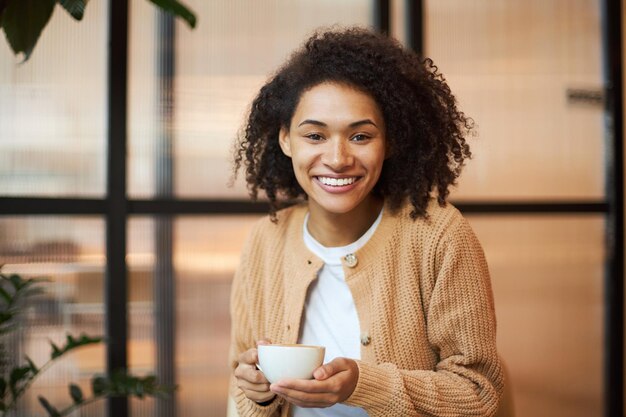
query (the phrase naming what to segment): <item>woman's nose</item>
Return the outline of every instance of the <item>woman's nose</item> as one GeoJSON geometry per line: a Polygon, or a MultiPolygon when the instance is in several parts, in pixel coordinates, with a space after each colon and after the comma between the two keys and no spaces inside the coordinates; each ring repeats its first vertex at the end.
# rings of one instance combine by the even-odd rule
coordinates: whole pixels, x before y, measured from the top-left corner
{"type": "Polygon", "coordinates": [[[328,146],[323,156],[323,163],[335,171],[340,171],[345,168],[349,167],[353,164],[354,160],[353,156],[350,151],[349,144],[342,140],[330,140],[327,144],[328,146]]]}

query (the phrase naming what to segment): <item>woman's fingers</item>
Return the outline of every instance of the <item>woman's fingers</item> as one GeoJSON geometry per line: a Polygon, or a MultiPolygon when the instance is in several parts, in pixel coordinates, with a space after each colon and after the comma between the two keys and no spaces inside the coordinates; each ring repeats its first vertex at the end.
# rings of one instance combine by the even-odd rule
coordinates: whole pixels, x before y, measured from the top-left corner
{"type": "Polygon", "coordinates": [[[276,395],[268,389],[270,385],[262,372],[260,372],[256,366],[258,359],[258,353],[256,348],[252,348],[240,354],[238,364],[233,374],[237,380],[237,386],[242,389],[245,395],[250,399],[257,402],[264,402],[272,399],[276,395]]]}
{"type": "Polygon", "coordinates": [[[243,352],[239,355],[238,362],[241,364],[254,365],[257,363],[258,359],[258,352],[256,348],[252,348],[248,350],[243,352]]]}
{"type": "Polygon", "coordinates": [[[235,377],[249,382],[253,384],[266,384],[269,388],[269,383],[262,372],[257,369],[254,365],[240,364],[235,370],[235,377]]]}
{"type": "Polygon", "coordinates": [[[270,385],[265,376],[252,365],[240,364],[235,370],[235,376],[237,380],[237,386],[243,391],[247,398],[257,402],[264,402],[272,399],[275,395],[275,393],[271,392],[269,388],[270,385]]]}
{"type": "MultiPolygon", "coordinates": [[[[316,387],[297,385],[296,386],[289,384],[288,386],[278,385],[271,385],[272,392],[276,393],[292,404],[302,407],[310,407],[321,408],[328,407],[338,402],[338,396],[332,392],[328,392],[328,388],[316,387]]],[[[319,383],[314,385],[320,385],[319,383]]]]}
{"type": "Polygon", "coordinates": [[[333,382],[324,382],[312,380],[294,379],[285,379],[271,385],[270,389],[285,390],[289,390],[294,392],[298,392],[314,394],[322,394],[335,392],[336,388],[333,382]]]}
{"type": "Polygon", "coordinates": [[[327,407],[337,403],[345,401],[353,392],[358,380],[358,366],[354,360],[343,358],[338,358],[328,363],[317,369],[314,373],[316,379],[312,380],[296,380],[292,379],[280,381],[278,383],[270,385],[270,390],[283,397],[289,402],[302,407],[327,407]]]}
{"type": "Polygon", "coordinates": [[[270,384],[268,383],[253,383],[243,379],[239,379],[237,383],[237,384],[241,389],[250,391],[261,392],[268,392],[269,390],[270,384]]]}
{"type": "Polygon", "coordinates": [[[276,396],[276,394],[270,391],[266,391],[262,392],[253,390],[243,389],[242,387],[242,390],[247,398],[251,400],[259,403],[268,401],[272,399],[276,396]]]}

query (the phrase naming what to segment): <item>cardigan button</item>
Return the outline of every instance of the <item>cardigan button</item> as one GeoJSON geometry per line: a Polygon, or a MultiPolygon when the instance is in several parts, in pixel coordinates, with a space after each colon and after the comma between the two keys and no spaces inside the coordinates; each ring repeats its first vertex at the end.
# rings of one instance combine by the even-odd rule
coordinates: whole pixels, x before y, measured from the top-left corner
{"type": "Polygon", "coordinates": [[[363,333],[361,336],[361,344],[364,346],[368,346],[371,342],[371,338],[368,333],[363,333]]]}
{"type": "Polygon", "coordinates": [[[348,267],[353,268],[358,264],[358,260],[355,254],[351,253],[349,254],[347,254],[344,258],[345,262],[348,267]]]}

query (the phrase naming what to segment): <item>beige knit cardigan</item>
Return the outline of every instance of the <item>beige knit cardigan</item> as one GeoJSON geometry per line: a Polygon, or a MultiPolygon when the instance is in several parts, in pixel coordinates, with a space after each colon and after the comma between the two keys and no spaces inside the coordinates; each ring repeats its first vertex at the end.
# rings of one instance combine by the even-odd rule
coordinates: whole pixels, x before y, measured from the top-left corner
{"type": "MultiPolygon", "coordinates": [[[[361,407],[371,416],[491,416],[495,414],[503,384],[502,370],[496,349],[496,324],[492,292],[488,270],[481,246],[467,222],[451,204],[441,207],[434,201],[428,207],[428,218],[411,219],[409,205],[394,213],[386,206],[381,222],[370,240],[355,253],[358,263],[351,267],[343,260],[345,278],[353,296],[360,324],[361,338],[361,360],[357,361],[359,372],[357,387],[344,404],[361,407]]],[[[231,299],[232,339],[230,355],[231,367],[236,368],[238,354],[256,345],[255,341],[266,337],[274,343],[297,343],[307,290],[323,263],[306,248],[302,235],[306,204],[279,211],[277,224],[265,217],[255,225],[245,245],[233,283],[231,299]]],[[[289,416],[290,406],[279,397],[266,407],[246,398],[231,376],[230,393],[241,417],[256,416],[289,416]]]]}

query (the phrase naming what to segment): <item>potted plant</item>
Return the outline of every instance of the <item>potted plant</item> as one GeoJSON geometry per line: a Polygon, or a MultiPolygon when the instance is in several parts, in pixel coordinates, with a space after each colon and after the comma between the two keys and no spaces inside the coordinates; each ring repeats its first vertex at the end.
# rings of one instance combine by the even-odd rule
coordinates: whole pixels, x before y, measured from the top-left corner
{"type": "MultiPolygon", "coordinates": [[[[7,417],[17,409],[18,402],[31,387],[34,381],[53,365],[62,357],[82,347],[103,343],[103,338],[81,334],[78,338],[68,333],[64,344],[60,345],[50,342],[50,357],[46,363],[38,365],[28,357],[24,357],[21,363],[16,366],[7,366],[8,358],[4,343],[8,335],[19,329],[19,317],[23,312],[30,298],[43,292],[42,283],[48,280],[36,278],[25,279],[17,274],[2,274],[0,265],[0,365],[0,388],[0,416],[7,417]]],[[[46,411],[49,417],[67,416],[78,408],[102,399],[115,396],[133,396],[137,398],[167,396],[174,388],[159,385],[154,375],[139,377],[121,370],[108,376],[94,375],[91,379],[91,391],[87,396],[77,384],[69,383],[68,388],[71,403],[63,408],[58,408],[42,395],[38,396],[39,402],[46,411]]]]}

